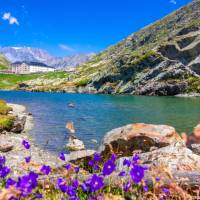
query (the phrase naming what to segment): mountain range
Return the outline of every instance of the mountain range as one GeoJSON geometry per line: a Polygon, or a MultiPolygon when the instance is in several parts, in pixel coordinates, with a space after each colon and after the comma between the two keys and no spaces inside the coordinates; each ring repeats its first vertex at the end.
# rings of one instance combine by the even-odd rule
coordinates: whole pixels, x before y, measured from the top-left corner
{"type": "Polygon", "coordinates": [[[51,55],[45,50],[37,48],[25,47],[0,47],[0,54],[4,55],[8,60],[9,62],[13,63],[18,61],[21,62],[25,61],[28,62],[38,62],[43,63],[50,66],[58,68],[73,67],[75,67],[89,60],[94,54],[95,53],[81,54],[74,55],[62,57],[56,57],[51,55]]]}

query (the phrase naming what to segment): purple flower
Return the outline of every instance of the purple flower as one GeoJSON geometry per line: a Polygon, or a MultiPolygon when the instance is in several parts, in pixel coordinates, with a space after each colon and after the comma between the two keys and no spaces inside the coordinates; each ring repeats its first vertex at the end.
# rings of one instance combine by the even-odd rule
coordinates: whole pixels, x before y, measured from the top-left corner
{"type": "Polygon", "coordinates": [[[79,184],[78,180],[76,179],[72,179],[72,185],[76,190],[78,188],[79,184]]]}
{"type": "Polygon", "coordinates": [[[98,165],[96,165],[92,168],[97,171],[101,169],[100,168],[98,165]]]}
{"type": "Polygon", "coordinates": [[[101,161],[101,157],[99,153],[95,153],[94,156],[93,160],[96,162],[100,162],[101,161]]]}
{"type": "Polygon", "coordinates": [[[31,159],[31,156],[27,156],[29,157],[25,157],[25,161],[26,163],[30,163],[31,159]]]}
{"type": "Polygon", "coordinates": [[[77,173],[78,174],[80,170],[80,168],[79,167],[75,167],[74,169],[75,173],[77,173]]]}
{"type": "Polygon", "coordinates": [[[88,200],[95,200],[95,197],[91,195],[92,196],[89,196],[88,200]]]}
{"type": "Polygon", "coordinates": [[[88,192],[88,187],[86,182],[84,180],[81,186],[81,187],[83,191],[84,192],[88,192]]]}
{"type": "Polygon", "coordinates": [[[10,188],[8,187],[12,186],[16,184],[16,181],[11,178],[8,178],[6,182],[5,188],[10,188]]]}
{"type": "Polygon", "coordinates": [[[73,198],[76,197],[76,190],[75,192],[76,189],[72,186],[68,185],[70,186],[67,186],[67,194],[70,195],[68,196],[72,198],[73,196],[73,198]]]}
{"type": "Polygon", "coordinates": [[[159,181],[160,181],[160,178],[159,177],[155,177],[157,178],[154,180],[159,181]]]}
{"type": "Polygon", "coordinates": [[[0,168],[0,178],[4,179],[11,171],[11,169],[6,166],[4,166],[0,168]]]}
{"type": "Polygon", "coordinates": [[[170,192],[168,188],[163,188],[162,190],[165,195],[168,195],[170,192]]]}
{"type": "Polygon", "coordinates": [[[12,197],[10,198],[8,199],[10,200],[20,200],[18,198],[12,197]]]}
{"type": "Polygon", "coordinates": [[[36,193],[35,196],[36,199],[42,199],[43,197],[44,196],[40,193],[36,193]]]}
{"type": "Polygon", "coordinates": [[[48,175],[50,175],[48,174],[52,171],[51,170],[50,166],[44,165],[43,165],[40,170],[43,174],[48,175]]]}
{"type": "Polygon", "coordinates": [[[125,171],[121,171],[119,174],[120,177],[124,177],[126,174],[126,172],[125,171]]]}
{"type": "Polygon", "coordinates": [[[111,159],[114,163],[115,162],[117,158],[117,155],[116,154],[112,154],[111,159]]]}
{"type": "Polygon", "coordinates": [[[143,187],[144,191],[144,192],[148,192],[149,188],[148,185],[146,185],[143,187]]]}
{"type": "Polygon", "coordinates": [[[138,183],[143,179],[144,175],[144,168],[138,165],[134,165],[130,172],[130,175],[133,181],[133,182],[138,183]]]}
{"type": "Polygon", "coordinates": [[[29,148],[30,150],[30,145],[28,141],[24,140],[23,139],[22,144],[24,147],[24,148],[28,150],[29,148]]]}
{"type": "Polygon", "coordinates": [[[130,167],[131,163],[131,161],[127,159],[126,158],[123,162],[123,165],[129,167],[130,167]]]}
{"type": "Polygon", "coordinates": [[[89,184],[90,190],[91,192],[95,192],[101,189],[104,185],[103,178],[102,177],[97,175],[98,174],[94,174],[91,178],[89,184]]]}
{"type": "Polygon", "coordinates": [[[64,193],[68,192],[67,191],[67,187],[65,182],[62,178],[58,178],[57,181],[57,185],[58,189],[62,191],[64,193]]]}
{"type": "Polygon", "coordinates": [[[140,158],[137,154],[133,156],[133,162],[136,164],[140,158]]]}
{"type": "Polygon", "coordinates": [[[103,170],[103,174],[104,176],[109,175],[113,173],[113,171],[115,171],[116,166],[114,162],[112,160],[108,160],[104,165],[103,170]]]}
{"type": "Polygon", "coordinates": [[[65,157],[64,153],[61,152],[59,156],[60,160],[65,161],[65,157]]]}
{"type": "Polygon", "coordinates": [[[66,164],[65,166],[64,164],[65,169],[69,170],[71,167],[71,165],[70,164],[66,164]]]}
{"type": "Polygon", "coordinates": [[[123,184],[123,188],[124,192],[128,192],[131,186],[131,184],[132,183],[128,182],[123,184]]]}
{"type": "Polygon", "coordinates": [[[94,167],[95,165],[95,161],[94,160],[90,160],[88,163],[89,166],[94,167]]]}
{"type": "Polygon", "coordinates": [[[16,186],[19,191],[21,192],[21,196],[23,197],[27,197],[38,185],[37,178],[38,180],[38,175],[35,173],[31,171],[28,175],[24,175],[24,176],[18,178],[17,186],[16,186]]]}
{"type": "Polygon", "coordinates": [[[0,156],[0,167],[4,165],[6,161],[6,160],[5,156],[0,156]]]}

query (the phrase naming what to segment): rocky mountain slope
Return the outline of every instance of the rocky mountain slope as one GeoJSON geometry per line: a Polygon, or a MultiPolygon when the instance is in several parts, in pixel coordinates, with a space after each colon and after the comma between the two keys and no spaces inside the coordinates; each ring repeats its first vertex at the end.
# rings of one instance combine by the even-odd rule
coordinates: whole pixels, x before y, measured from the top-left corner
{"type": "Polygon", "coordinates": [[[192,2],[164,18],[131,35],[127,38],[94,57],[89,61],[78,67],[75,73],[70,75],[67,79],[57,80],[52,83],[48,81],[36,80],[30,82],[26,82],[21,89],[36,91],[53,91],[76,92],[98,93],[119,94],[148,95],[175,95],[185,93],[200,93],[200,0],[193,0],[192,2]]]}
{"type": "Polygon", "coordinates": [[[200,0],[196,0],[161,20],[131,35],[127,38],[116,45],[110,48],[98,55],[78,69],[78,72],[81,78],[87,80],[87,89],[100,93],[123,93],[145,95],[174,95],[185,92],[200,92],[200,9],[200,0]]]}
{"type": "Polygon", "coordinates": [[[23,47],[1,47],[0,49],[0,53],[4,55],[9,61],[13,63],[14,62],[20,61],[20,62],[24,61],[33,62],[39,62],[58,68],[64,68],[68,66],[73,67],[74,67],[83,63],[89,60],[94,54],[79,54],[71,56],[61,57],[56,57],[52,56],[46,51],[42,49],[37,48],[23,47]]]}

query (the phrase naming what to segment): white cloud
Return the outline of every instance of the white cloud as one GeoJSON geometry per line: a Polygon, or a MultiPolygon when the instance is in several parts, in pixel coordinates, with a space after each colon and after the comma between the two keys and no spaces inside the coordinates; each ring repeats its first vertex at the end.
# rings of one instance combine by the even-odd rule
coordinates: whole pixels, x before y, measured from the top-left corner
{"type": "Polygon", "coordinates": [[[170,4],[171,3],[175,5],[177,4],[176,0],[170,0],[170,4]]]}
{"type": "Polygon", "coordinates": [[[11,15],[10,13],[4,13],[2,19],[5,20],[10,20],[8,19],[12,16],[11,15]]]}
{"type": "Polygon", "coordinates": [[[63,44],[59,44],[59,47],[64,50],[67,51],[71,51],[69,52],[75,51],[73,48],[67,45],[63,44]]]}
{"type": "Polygon", "coordinates": [[[19,25],[19,24],[18,20],[14,17],[10,17],[9,22],[11,24],[15,24],[19,25]]]}
{"type": "Polygon", "coordinates": [[[4,13],[2,17],[3,20],[7,20],[9,23],[9,24],[13,25],[14,24],[19,25],[19,23],[17,19],[16,17],[15,19],[15,17],[10,14],[12,13],[7,12],[9,13],[4,13]]]}

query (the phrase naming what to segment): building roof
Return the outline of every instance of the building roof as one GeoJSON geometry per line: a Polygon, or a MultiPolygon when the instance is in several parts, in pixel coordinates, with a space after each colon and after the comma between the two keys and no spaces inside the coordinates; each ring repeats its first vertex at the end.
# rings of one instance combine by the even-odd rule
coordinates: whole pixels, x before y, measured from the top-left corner
{"type": "Polygon", "coordinates": [[[13,65],[17,65],[25,63],[26,64],[30,66],[30,65],[33,66],[38,66],[42,67],[51,68],[55,69],[55,67],[52,67],[40,62],[30,62],[24,61],[22,62],[18,61],[11,64],[13,65]]]}

